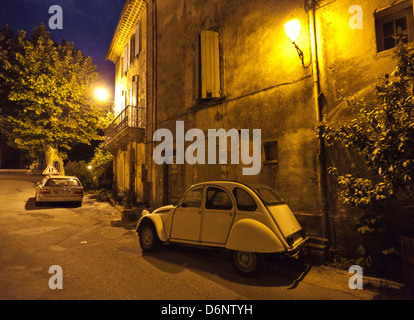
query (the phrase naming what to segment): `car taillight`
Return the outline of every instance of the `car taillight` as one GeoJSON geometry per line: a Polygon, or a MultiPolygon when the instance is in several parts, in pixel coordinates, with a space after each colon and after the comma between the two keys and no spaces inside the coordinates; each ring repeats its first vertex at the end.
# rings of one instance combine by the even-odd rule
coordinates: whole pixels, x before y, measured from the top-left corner
{"type": "Polygon", "coordinates": [[[41,189],[39,193],[42,194],[51,194],[51,191],[48,189],[41,189]]]}
{"type": "Polygon", "coordinates": [[[75,190],[74,194],[82,194],[85,192],[82,190],[75,190]]]}
{"type": "Polygon", "coordinates": [[[286,238],[286,241],[290,247],[294,245],[295,242],[301,238],[304,238],[304,231],[303,229],[299,231],[294,233],[286,238]]]}

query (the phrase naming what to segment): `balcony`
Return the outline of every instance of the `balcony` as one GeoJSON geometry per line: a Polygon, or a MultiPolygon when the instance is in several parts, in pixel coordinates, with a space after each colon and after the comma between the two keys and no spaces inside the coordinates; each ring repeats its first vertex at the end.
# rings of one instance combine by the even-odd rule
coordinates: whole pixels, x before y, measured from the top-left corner
{"type": "Polygon", "coordinates": [[[132,106],[127,106],[116,118],[112,123],[105,131],[105,147],[115,155],[117,148],[125,151],[129,142],[133,141],[139,143],[143,143],[145,138],[146,114],[145,108],[132,106]]]}

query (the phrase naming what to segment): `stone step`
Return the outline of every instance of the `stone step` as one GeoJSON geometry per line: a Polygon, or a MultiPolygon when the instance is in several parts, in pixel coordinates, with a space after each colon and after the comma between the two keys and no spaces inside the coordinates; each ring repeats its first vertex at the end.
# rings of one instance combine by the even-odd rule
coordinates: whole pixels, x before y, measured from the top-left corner
{"type": "Polygon", "coordinates": [[[325,238],[315,237],[311,236],[310,239],[308,246],[309,249],[312,250],[323,251],[321,252],[327,253],[330,245],[329,242],[329,240],[325,238]]]}

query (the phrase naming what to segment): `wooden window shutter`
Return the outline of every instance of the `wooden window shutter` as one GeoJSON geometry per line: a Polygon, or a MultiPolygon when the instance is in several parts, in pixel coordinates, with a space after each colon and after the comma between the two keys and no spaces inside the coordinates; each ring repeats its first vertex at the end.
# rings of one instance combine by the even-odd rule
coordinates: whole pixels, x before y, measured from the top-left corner
{"type": "Polygon", "coordinates": [[[131,63],[132,63],[134,59],[136,54],[135,51],[136,46],[135,45],[135,34],[133,34],[130,40],[130,46],[129,44],[130,50],[129,58],[130,62],[131,63]]]}
{"type": "Polygon", "coordinates": [[[139,88],[139,79],[138,75],[134,75],[132,79],[131,94],[131,105],[136,107],[138,106],[139,88]]]}
{"type": "Polygon", "coordinates": [[[123,59],[123,73],[125,73],[128,69],[129,64],[128,53],[129,53],[128,50],[128,46],[126,46],[124,50],[123,59]]]}
{"type": "Polygon", "coordinates": [[[140,34],[141,26],[139,22],[135,31],[135,55],[138,55],[140,53],[141,49],[141,32],[140,34]]]}
{"type": "Polygon", "coordinates": [[[219,33],[212,31],[202,30],[200,38],[201,69],[201,98],[204,99],[216,98],[220,97],[220,68],[219,45],[219,33]]]}

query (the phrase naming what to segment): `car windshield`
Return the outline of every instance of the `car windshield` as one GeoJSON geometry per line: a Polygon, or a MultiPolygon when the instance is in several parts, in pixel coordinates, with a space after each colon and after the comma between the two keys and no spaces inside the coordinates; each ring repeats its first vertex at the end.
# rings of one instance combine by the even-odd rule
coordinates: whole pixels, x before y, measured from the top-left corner
{"type": "Polygon", "coordinates": [[[273,189],[264,187],[256,187],[254,189],[259,196],[265,204],[269,205],[272,204],[277,204],[284,203],[284,201],[273,189]]]}
{"type": "Polygon", "coordinates": [[[51,178],[46,182],[46,186],[80,186],[80,182],[76,179],[70,178],[51,178]]]}

